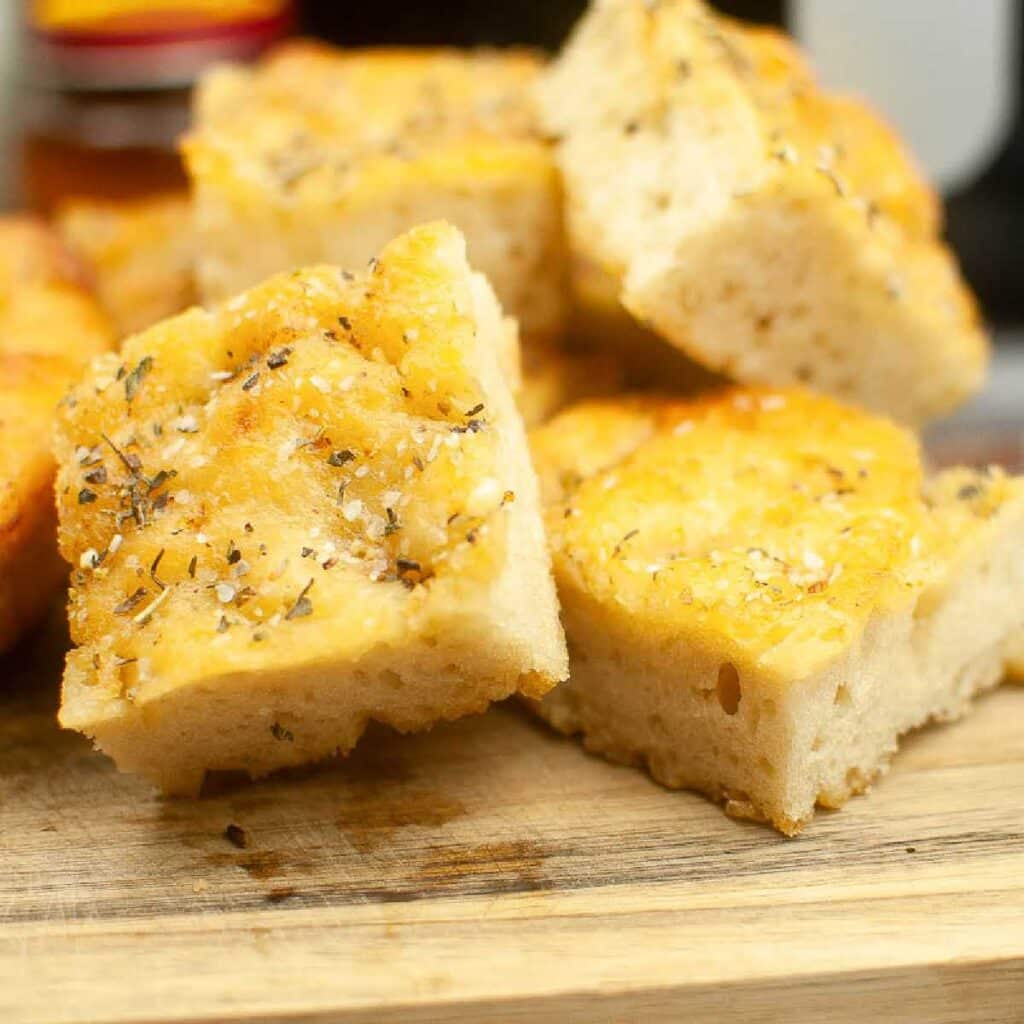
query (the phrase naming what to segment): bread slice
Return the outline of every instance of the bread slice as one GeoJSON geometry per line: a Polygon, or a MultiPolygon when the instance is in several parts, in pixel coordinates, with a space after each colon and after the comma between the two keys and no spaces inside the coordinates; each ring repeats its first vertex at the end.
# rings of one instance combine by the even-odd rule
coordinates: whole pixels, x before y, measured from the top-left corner
{"type": "Polygon", "coordinates": [[[734,390],[691,401],[642,399],[585,403],[558,416],[532,436],[571,658],[571,679],[540,702],[539,712],[559,730],[582,733],[587,747],[622,762],[644,765],[667,786],[696,789],[724,802],[729,814],[767,820],[789,835],[811,820],[815,806],[838,807],[884,771],[902,733],[932,720],[948,720],[965,713],[972,696],[1000,682],[1014,635],[1024,626],[1024,480],[991,471],[950,470],[925,480],[916,439],[895,424],[798,390],[734,390]]]}
{"type": "Polygon", "coordinates": [[[73,200],[61,208],[56,219],[56,227],[69,247],[91,271],[97,292],[122,337],[143,329],[194,304],[197,298],[194,280],[194,239],[190,201],[186,193],[169,194],[127,201],[73,200]]]}
{"type": "Polygon", "coordinates": [[[238,770],[254,776],[350,750],[371,718],[407,732],[473,712],[516,692],[539,696],[566,674],[566,658],[534,476],[523,432],[498,355],[506,325],[487,282],[468,268],[463,239],[452,226],[433,223],[397,239],[359,276],[325,266],[278,276],[212,311],[194,309],[127,340],[121,356],[98,360],[61,415],[58,436],[61,550],[74,565],[69,619],[76,648],[68,656],[60,721],[87,734],[125,770],[140,773],[169,793],[196,793],[208,769],[238,770]]]}
{"type": "Polygon", "coordinates": [[[437,217],[449,219],[466,234],[471,263],[490,278],[506,311],[519,318],[524,335],[552,338],[561,331],[565,312],[565,265],[560,180],[551,154],[538,135],[530,89],[539,69],[539,59],[526,51],[384,50],[341,51],[303,41],[283,46],[254,70],[221,67],[205,77],[198,91],[195,128],[183,148],[194,189],[199,248],[198,280],[204,300],[220,300],[275,272],[320,261],[359,266],[398,232],[437,217]]]}
{"type": "Polygon", "coordinates": [[[572,251],[618,277],[625,305],[641,320],[706,367],[742,382],[781,385],[799,382],[916,424],[954,408],[981,387],[988,347],[975,305],[948,250],[939,242],[940,210],[935,197],[892,132],[859,102],[821,92],[799,52],[774,31],[748,28],[713,14],[701,0],[596,0],[538,88],[545,127],[556,139],[567,190],[572,251]]]}
{"type": "Polygon", "coordinates": [[[49,440],[57,404],[91,355],[113,344],[113,331],[85,283],[81,269],[44,225],[27,217],[0,217],[0,652],[11,648],[22,631],[37,619],[64,578],[65,569],[57,551],[53,487],[54,465],[49,440]]]}

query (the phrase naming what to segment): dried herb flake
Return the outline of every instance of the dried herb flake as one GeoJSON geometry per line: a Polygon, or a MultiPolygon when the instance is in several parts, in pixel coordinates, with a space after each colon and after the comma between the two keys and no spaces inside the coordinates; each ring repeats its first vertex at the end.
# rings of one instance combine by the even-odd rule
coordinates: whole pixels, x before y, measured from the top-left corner
{"type": "Polygon", "coordinates": [[[139,587],[137,590],[115,606],[113,610],[115,615],[126,615],[133,611],[145,598],[148,594],[148,590],[144,587],[139,587]]]}
{"type": "Polygon", "coordinates": [[[139,389],[143,380],[153,367],[153,360],[151,356],[144,356],[131,372],[126,375],[124,379],[125,396],[128,402],[132,401],[139,389]]]}
{"type": "Polygon", "coordinates": [[[290,621],[294,619],[312,614],[313,610],[312,602],[307,596],[315,581],[311,578],[299,595],[296,601],[285,615],[285,619],[290,621]]]}

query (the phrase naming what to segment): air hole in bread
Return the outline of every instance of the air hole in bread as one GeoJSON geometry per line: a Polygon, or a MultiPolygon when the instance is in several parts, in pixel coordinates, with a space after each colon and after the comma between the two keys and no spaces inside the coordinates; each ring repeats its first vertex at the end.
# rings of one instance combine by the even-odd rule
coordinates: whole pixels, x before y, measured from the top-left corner
{"type": "Polygon", "coordinates": [[[737,713],[741,697],[741,690],[738,670],[733,664],[726,662],[719,669],[716,691],[719,702],[725,713],[731,716],[737,713]]]}

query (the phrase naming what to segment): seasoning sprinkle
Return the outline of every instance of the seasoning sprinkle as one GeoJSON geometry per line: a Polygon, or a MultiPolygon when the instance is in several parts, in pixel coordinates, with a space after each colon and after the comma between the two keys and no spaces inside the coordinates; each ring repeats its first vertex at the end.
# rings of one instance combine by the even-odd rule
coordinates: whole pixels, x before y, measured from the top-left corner
{"type": "Polygon", "coordinates": [[[399,556],[396,560],[396,572],[399,579],[407,588],[412,589],[426,579],[428,574],[424,571],[420,562],[414,559],[399,556]]]}
{"type": "Polygon", "coordinates": [[[340,467],[351,461],[355,460],[356,456],[351,450],[345,449],[343,450],[333,451],[327,459],[328,464],[334,467],[340,467]]]}
{"type": "Polygon", "coordinates": [[[276,740],[286,742],[294,742],[294,736],[292,732],[282,726],[278,722],[274,722],[271,726],[270,732],[276,740]]]}
{"type": "Polygon", "coordinates": [[[477,415],[485,409],[484,403],[480,402],[472,408],[463,414],[467,417],[473,417],[477,415]]]}
{"type": "Polygon", "coordinates": [[[255,387],[259,380],[260,375],[258,371],[256,371],[243,382],[242,387],[242,391],[248,391],[255,387]]]}
{"type": "Polygon", "coordinates": [[[177,476],[177,470],[171,470],[169,471],[160,469],[157,474],[148,481],[148,492],[152,493],[160,488],[168,481],[177,476]]]}
{"type": "Polygon", "coordinates": [[[388,520],[384,530],[384,535],[388,536],[400,530],[401,527],[393,508],[387,507],[385,511],[388,520]]]}
{"type": "Polygon", "coordinates": [[[188,566],[188,575],[192,578],[196,577],[195,576],[197,564],[197,556],[193,555],[190,560],[188,566]]]}
{"type": "Polygon", "coordinates": [[[92,484],[101,485],[107,483],[107,472],[106,467],[101,465],[97,468],[92,470],[84,475],[85,481],[92,484]]]}
{"type": "Polygon", "coordinates": [[[153,361],[152,357],[147,355],[141,359],[132,371],[125,376],[124,382],[126,401],[131,402],[135,396],[144,378],[150,371],[153,365],[153,361]]]}
{"type": "Polygon", "coordinates": [[[239,548],[236,547],[233,540],[230,540],[227,550],[226,559],[228,564],[232,565],[240,561],[242,554],[239,548]]]}
{"type": "Polygon", "coordinates": [[[270,353],[266,361],[269,369],[276,369],[286,365],[293,349],[289,347],[284,347],[274,352],[270,353]]]}
{"type": "Polygon", "coordinates": [[[300,439],[294,443],[296,450],[300,450],[304,448],[316,446],[320,440],[325,428],[320,427],[312,438],[304,439],[300,439]]]}
{"type": "Polygon", "coordinates": [[[97,493],[88,488],[82,488],[78,494],[78,502],[80,505],[94,503],[97,499],[97,493]]]}
{"type": "Polygon", "coordinates": [[[115,453],[126,468],[130,473],[135,474],[141,467],[141,462],[138,457],[131,453],[124,453],[105,433],[101,433],[101,437],[115,453]]]}
{"type": "Polygon", "coordinates": [[[315,581],[312,577],[302,590],[294,604],[285,615],[285,619],[290,621],[296,618],[307,616],[312,614],[313,608],[312,603],[307,596],[315,581]]]}
{"type": "Polygon", "coordinates": [[[612,553],[613,558],[618,557],[624,545],[639,533],[639,529],[635,528],[626,533],[616,545],[612,553]]]}
{"type": "Polygon", "coordinates": [[[139,587],[137,590],[115,606],[113,610],[115,615],[124,615],[128,614],[143,601],[148,594],[148,590],[144,587],[139,587]]]}
{"type": "Polygon", "coordinates": [[[143,625],[147,623],[157,609],[168,599],[171,593],[171,588],[165,588],[160,593],[151,603],[133,618],[132,622],[138,625],[143,625]]]}
{"type": "Polygon", "coordinates": [[[153,581],[162,591],[167,586],[157,577],[156,573],[160,563],[165,553],[165,549],[161,548],[151,564],[149,573],[150,577],[153,581]]]}

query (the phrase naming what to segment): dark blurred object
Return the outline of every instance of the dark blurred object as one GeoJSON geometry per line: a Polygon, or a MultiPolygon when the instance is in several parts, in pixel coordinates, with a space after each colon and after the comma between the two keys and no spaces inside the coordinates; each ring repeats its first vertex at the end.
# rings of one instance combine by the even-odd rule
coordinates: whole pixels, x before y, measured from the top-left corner
{"type": "Polygon", "coordinates": [[[226,1],[214,12],[191,0],[123,0],[112,7],[84,1],[74,4],[36,0],[28,5],[25,35],[20,153],[22,202],[35,211],[49,214],[66,197],[126,198],[183,188],[186,179],[174,145],[188,125],[190,110],[190,84],[213,61],[252,59],[293,28],[295,8],[291,0],[226,1]]]}
{"type": "MultiPolygon", "coordinates": [[[[410,2],[400,5],[340,4],[332,0],[307,0],[302,5],[302,30],[347,45],[530,45],[556,51],[587,6],[586,0],[576,0],[499,4],[470,0],[441,0],[428,4],[410,2]]],[[[732,15],[753,21],[782,24],[784,12],[784,0],[730,0],[715,5],[732,15]]]]}
{"type": "Polygon", "coordinates": [[[1024,119],[1020,100],[1024,93],[1024,23],[1018,6],[1017,41],[1018,45],[1016,103],[1014,125],[1007,143],[987,170],[975,183],[959,194],[950,197],[947,203],[947,229],[949,240],[960,257],[966,274],[978,293],[987,316],[997,323],[1024,324],[1024,200],[1024,119]]]}
{"type": "Polygon", "coordinates": [[[136,197],[184,188],[186,179],[174,142],[188,124],[190,103],[188,89],[145,92],[73,94],[54,90],[33,90],[27,95],[23,112],[23,131],[20,156],[23,204],[34,211],[48,216],[68,196],[110,199],[136,197]]]}
{"type": "Polygon", "coordinates": [[[36,81],[48,86],[79,91],[176,88],[189,85],[212,60],[250,60],[291,29],[293,18],[292,0],[224,1],[217,10],[191,0],[124,0],[111,6],[84,0],[60,4],[47,0],[29,3],[28,36],[29,63],[36,81]]]}

